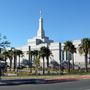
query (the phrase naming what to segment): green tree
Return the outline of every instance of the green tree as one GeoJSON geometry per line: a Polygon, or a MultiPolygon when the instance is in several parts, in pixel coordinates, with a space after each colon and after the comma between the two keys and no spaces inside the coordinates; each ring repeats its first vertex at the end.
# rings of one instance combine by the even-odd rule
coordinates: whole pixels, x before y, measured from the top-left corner
{"type": "Polygon", "coordinates": [[[88,56],[90,48],[90,38],[84,38],[81,40],[81,44],[79,46],[79,52],[80,54],[84,54],[85,58],[85,71],[88,72],[88,67],[87,66],[88,60],[88,56]]]}
{"type": "Polygon", "coordinates": [[[27,51],[29,62],[30,73],[32,73],[32,57],[34,54],[34,52],[29,49],[29,51],[27,51]]]}
{"type": "Polygon", "coordinates": [[[72,43],[71,51],[72,57],[72,61],[73,69],[74,71],[74,53],[76,53],[76,49],[74,45],[72,43]]]}
{"type": "Polygon", "coordinates": [[[18,49],[17,50],[17,55],[19,58],[19,68],[20,66],[20,57],[24,56],[23,55],[23,51],[18,49]]]}
{"type": "Polygon", "coordinates": [[[49,58],[52,53],[51,52],[49,48],[47,46],[45,53],[46,53],[47,65],[48,74],[50,74],[49,67],[49,58]]]}
{"type": "Polygon", "coordinates": [[[36,76],[38,73],[38,69],[40,65],[40,56],[39,55],[37,56],[36,57],[34,62],[36,66],[35,68],[36,72],[36,76]]]}
{"type": "Polygon", "coordinates": [[[34,59],[38,56],[39,51],[38,50],[35,50],[33,51],[34,59]]]}
{"type": "MultiPolygon", "coordinates": [[[[0,33],[0,60],[3,60],[4,58],[2,52],[2,51],[6,49],[6,46],[7,48],[10,44],[10,42],[8,42],[6,36],[5,36],[0,33]],[[2,56],[2,57],[1,58],[1,56],[2,56]]],[[[0,69],[0,77],[1,75],[1,67],[0,69]]]]}
{"type": "Polygon", "coordinates": [[[8,50],[8,53],[7,54],[10,61],[10,72],[12,68],[12,64],[13,56],[14,54],[12,49],[8,50]]]}
{"type": "Polygon", "coordinates": [[[17,64],[17,55],[18,57],[17,53],[18,55],[18,50],[14,48],[12,48],[13,58],[14,62],[13,65],[14,63],[13,67],[14,65],[13,70],[15,71],[17,64]]]}
{"type": "Polygon", "coordinates": [[[40,48],[40,56],[43,60],[43,76],[45,73],[45,63],[46,51],[46,46],[45,48],[44,46],[40,48]]]}
{"type": "Polygon", "coordinates": [[[37,50],[35,50],[33,51],[34,55],[33,53],[34,57],[34,61],[36,73],[37,76],[38,73],[38,68],[40,64],[40,60],[39,51],[37,50]]]}
{"type": "Polygon", "coordinates": [[[5,36],[0,33],[0,53],[2,48],[3,50],[7,48],[5,47],[9,47],[10,46],[10,42],[8,41],[6,36],[5,36]]]}
{"type": "Polygon", "coordinates": [[[5,64],[8,57],[8,51],[5,50],[2,54],[3,56],[3,58],[5,62],[5,64]]]}
{"type": "MultiPolygon", "coordinates": [[[[71,41],[67,41],[64,43],[64,51],[66,51],[68,54],[69,57],[68,57],[68,72],[70,72],[70,59],[71,57],[70,56],[71,56],[71,54],[74,54],[76,52],[76,49],[75,46],[72,43],[71,41]]],[[[73,64],[74,64],[74,61],[73,61],[73,64]]],[[[74,59],[73,60],[74,60],[74,59]]]]}

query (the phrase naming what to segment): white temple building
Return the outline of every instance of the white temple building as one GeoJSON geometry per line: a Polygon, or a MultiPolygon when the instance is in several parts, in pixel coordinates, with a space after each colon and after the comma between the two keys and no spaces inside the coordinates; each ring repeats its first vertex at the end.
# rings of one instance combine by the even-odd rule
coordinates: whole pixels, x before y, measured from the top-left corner
{"type": "Polygon", "coordinates": [[[61,44],[58,42],[54,42],[54,41],[49,39],[49,37],[45,36],[45,32],[43,26],[43,19],[40,15],[39,22],[39,27],[37,33],[37,35],[31,39],[28,39],[27,44],[17,49],[19,49],[23,51],[24,52],[24,56],[23,59],[27,59],[28,61],[28,56],[27,52],[29,49],[29,45],[31,50],[31,51],[36,50],[41,50],[39,49],[43,46],[47,47],[48,46],[52,53],[53,57],[49,59],[51,59],[55,60],[59,63],[60,63],[60,59],[61,57],[60,53],[61,49],[60,51],[61,47],[61,44]]]}
{"type": "MultiPolygon", "coordinates": [[[[49,59],[51,60],[49,61],[54,60],[59,63],[64,60],[67,60],[68,58],[68,54],[67,53],[63,51],[64,44],[59,42],[54,42],[54,41],[49,39],[49,37],[45,36],[45,33],[43,25],[43,20],[42,16],[40,16],[39,21],[39,27],[37,33],[37,35],[31,39],[28,39],[27,44],[19,48],[21,50],[24,52],[24,57],[21,59],[25,59],[28,60],[28,56],[27,52],[29,49],[29,45],[30,47],[30,48],[32,51],[35,50],[41,50],[39,49],[43,46],[47,47],[48,46],[52,53],[53,57],[49,59]]],[[[78,45],[80,44],[81,40],[74,40],[73,43],[77,49],[77,53],[74,54],[74,59],[75,63],[79,64],[80,62],[81,64],[84,63],[84,55],[81,56],[78,51],[78,45]]]]}

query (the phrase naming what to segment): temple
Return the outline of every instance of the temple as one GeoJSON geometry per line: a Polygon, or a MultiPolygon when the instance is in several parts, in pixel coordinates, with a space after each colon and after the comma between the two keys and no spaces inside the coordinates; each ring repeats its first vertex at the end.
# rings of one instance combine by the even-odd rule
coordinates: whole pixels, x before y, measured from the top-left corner
{"type": "MultiPolygon", "coordinates": [[[[59,42],[53,42],[55,41],[48,39],[50,38],[46,36],[45,33],[43,25],[43,18],[40,14],[39,23],[39,27],[37,31],[37,35],[36,36],[32,38],[27,40],[27,44],[19,48],[18,49],[22,50],[24,53],[24,57],[22,57],[22,60],[28,60],[28,56],[27,52],[29,49],[30,46],[30,50],[33,50],[31,51],[36,50],[41,50],[39,49],[43,46],[47,47],[47,45],[50,50],[51,50],[53,57],[50,57],[50,61],[54,61],[53,60],[60,64],[62,61],[68,60],[68,53],[63,50],[64,44],[59,42]]],[[[74,59],[75,63],[79,64],[80,62],[81,64],[84,63],[84,55],[81,56],[78,51],[78,48],[77,48],[78,46],[81,42],[81,40],[74,40],[73,43],[77,49],[77,51],[78,52],[74,54],[74,59]]],[[[72,60],[72,54],[71,56],[71,62],[72,60]]],[[[41,59],[41,63],[42,65],[42,61],[41,59]]],[[[70,60],[70,57],[69,58],[70,60]]]]}

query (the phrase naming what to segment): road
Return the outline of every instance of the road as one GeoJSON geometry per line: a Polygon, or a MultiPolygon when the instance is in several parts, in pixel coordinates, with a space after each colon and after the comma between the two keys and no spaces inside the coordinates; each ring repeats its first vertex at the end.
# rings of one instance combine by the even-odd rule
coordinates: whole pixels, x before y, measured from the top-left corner
{"type": "Polygon", "coordinates": [[[19,85],[15,86],[17,85],[11,86],[0,86],[0,90],[90,90],[90,80],[88,79],[86,80],[75,81],[69,82],[63,82],[59,83],[47,84],[31,84],[19,85]]]}

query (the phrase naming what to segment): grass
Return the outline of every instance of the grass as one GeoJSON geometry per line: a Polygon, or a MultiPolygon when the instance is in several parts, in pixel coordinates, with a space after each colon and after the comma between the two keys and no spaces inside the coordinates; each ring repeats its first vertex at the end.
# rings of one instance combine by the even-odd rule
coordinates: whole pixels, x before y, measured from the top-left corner
{"type": "Polygon", "coordinates": [[[75,74],[71,74],[57,75],[29,75],[29,73],[24,74],[26,73],[22,74],[24,75],[20,74],[22,75],[12,76],[2,76],[2,79],[8,80],[9,79],[61,79],[74,78],[80,78],[80,76],[86,75],[90,75],[90,71],[89,73],[87,73],[83,72],[85,73],[75,74]]]}
{"type": "Polygon", "coordinates": [[[52,79],[65,78],[78,78],[83,75],[90,75],[90,72],[85,72],[82,70],[71,70],[71,72],[69,73],[67,73],[67,70],[64,70],[64,75],[60,75],[60,71],[57,71],[53,70],[50,72],[53,72],[49,75],[36,75],[29,72],[23,71],[16,72],[12,71],[9,71],[5,73],[8,74],[16,74],[16,76],[2,76],[2,79],[19,79],[30,78],[37,79],[35,78],[44,79],[52,79]],[[58,72],[58,73],[57,74],[57,72],[58,72]]]}
{"type": "Polygon", "coordinates": [[[8,79],[6,80],[11,79],[53,79],[66,78],[73,77],[77,77],[79,75],[72,75],[74,76],[70,75],[62,75],[64,76],[56,75],[51,75],[47,76],[49,75],[37,76],[34,75],[30,76],[9,76],[11,77],[7,76],[2,76],[2,79],[8,79]]]}

